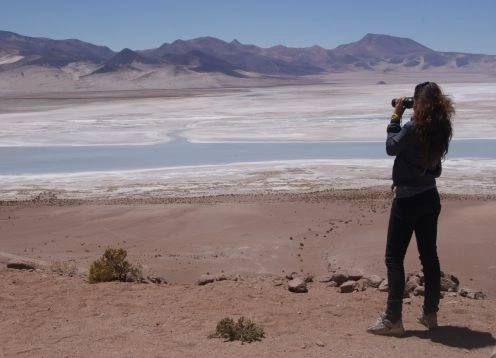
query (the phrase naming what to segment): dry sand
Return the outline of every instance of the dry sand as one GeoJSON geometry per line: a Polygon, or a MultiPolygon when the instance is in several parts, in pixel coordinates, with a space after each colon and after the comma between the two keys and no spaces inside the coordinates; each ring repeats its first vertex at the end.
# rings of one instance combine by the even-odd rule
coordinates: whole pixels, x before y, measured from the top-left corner
{"type": "MultiPolygon", "coordinates": [[[[460,297],[447,297],[442,300],[439,321],[442,328],[430,334],[414,321],[422,303],[418,296],[405,306],[406,338],[400,339],[370,336],[364,331],[384,307],[386,294],[371,289],[350,294],[341,294],[321,283],[311,283],[307,294],[291,294],[278,278],[292,271],[323,275],[338,267],[359,269],[367,274],[385,275],[383,258],[390,194],[385,191],[333,191],[311,194],[290,195],[226,196],[156,201],[56,202],[51,204],[19,202],[0,206],[0,261],[5,262],[16,256],[38,261],[44,270],[29,273],[0,268],[0,355],[27,357],[197,357],[201,355],[211,357],[346,357],[416,357],[420,355],[459,357],[489,357],[495,343],[496,319],[495,211],[496,201],[491,197],[444,196],[439,228],[439,251],[443,271],[458,275],[462,286],[484,291],[489,297],[485,300],[472,300],[460,297]],[[163,276],[170,282],[167,286],[125,283],[89,284],[81,277],[59,276],[50,272],[55,262],[73,260],[83,274],[108,245],[128,249],[130,261],[142,263],[145,274],[163,276]],[[207,338],[219,320],[227,316],[246,316],[265,327],[267,338],[260,342],[242,345],[207,338]],[[223,281],[204,286],[194,284],[200,275],[207,272],[214,274],[239,275],[239,281],[223,281]]],[[[420,269],[413,241],[406,260],[406,272],[420,269]]]]}

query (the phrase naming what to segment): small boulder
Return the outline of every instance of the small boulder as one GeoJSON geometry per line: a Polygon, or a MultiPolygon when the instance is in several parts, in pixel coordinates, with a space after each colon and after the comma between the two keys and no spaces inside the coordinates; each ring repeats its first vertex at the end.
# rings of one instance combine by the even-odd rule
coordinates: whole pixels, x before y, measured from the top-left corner
{"type": "Polygon", "coordinates": [[[412,293],[415,289],[416,287],[421,286],[420,278],[417,276],[410,276],[410,277],[406,283],[405,286],[405,291],[409,293],[412,293]]]}
{"type": "Polygon", "coordinates": [[[355,291],[357,283],[355,282],[357,281],[350,280],[345,282],[339,287],[340,292],[343,293],[350,293],[355,291]]]}
{"type": "Polygon", "coordinates": [[[165,278],[157,276],[147,276],[147,280],[151,282],[151,283],[158,284],[167,284],[167,282],[165,278]]]}
{"type": "Polygon", "coordinates": [[[368,285],[368,280],[362,278],[357,281],[356,282],[356,290],[359,291],[365,291],[367,289],[368,285]]]}
{"type": "Polygon", "coordinates": [[[425,290],[424,286],[418,286],[414,289],[413,294],[415,296],[424,296],[425,290]]]}
{"type": "Polygon", "coordinates": [[[363,273],[361,271],[354,269],[352,269],[347,271],[348,275],[348,280],[358,281],[359,280],[363,277],[363,273]]]}
{"type": "Polygon", "coordinates": [[[317,282],[322,283],[327,283],[331,281],[332,281],[332,276],[328,275],[324,275],[322,276],[318,276],[316,279],[317,282]]]}
{"type": "Polygon", "coordinates": [[[445,277],[441,277],[441,291],[450,292],[456,292],[458,289],[458,283],[452,280],[451,277],[445,275],[445,277]]]}
{"type": "Polygon", "coordinates": [[[35,269],[34,265],[28,263],[20,262],[10,262],[6,264],[7,268],[21,270],[35,270],[35,269]]]}
{"type": "Polygon", "coordinates": [[[306,284],[305,280],[301,277],[296,277],[288,282],[288,289],[290,292],[299,293],[304,293],[308,292],[307,284],[306,284]]]}
{"type": "Polygon", "coordinates": [[[346,270],[339,270],[332,274],[331,280],[337,283],[338,287],[339,286],[345,282],[348,281],[348,274],[346,270]]]}
{"type": "Polygon", "coordinates": [[[485,298],[485,294],[483,292],[479,291],[475,291],[471,289],[467,288],[462,288],[459,293],[460,295],[460,296],[472,299],[483,299],[485,298]]]}
{"type": "Polygon", "coordinates": [[[384,279],[380,284],[378,288],[379,291],[383,292],[387,292],[388,290],[388,280],[386,279],[384,279]]]}
{"type": "Polygon", "coordinates": [[[368,282],[368,285],[371,287],[378,288],[381,283],[383,280],[380,276],[376,275],[371,275],[367,277],[366,278],[368,282]]]}
{"type": "Polygon", "coordinates": [[[203,274],[205,275],[201,275],[197,282],[198,285],[205,285],[211,283],[212,283],[215,281],[215,277],[211,276],[207,274],[203,274]]]}

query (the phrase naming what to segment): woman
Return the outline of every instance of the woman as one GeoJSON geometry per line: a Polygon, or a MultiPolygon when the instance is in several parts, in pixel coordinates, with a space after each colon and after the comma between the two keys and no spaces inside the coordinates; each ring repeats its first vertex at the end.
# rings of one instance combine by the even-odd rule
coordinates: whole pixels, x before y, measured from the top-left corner
{"type": "Polygon", "coordinates": [[[388,155],[396,156],[392,173],[394,196],[392,204],[388,229],[385,259],[387,268],[388,286],[387,308],[374,325],[370,326],[367,331],[374,334],[400,336],[404,334],[402,319],[402,302],[405,285],[404,259],[413,231],[415,235],[425,280],[425,293],[423,309],[417,321],[430,329],[437,328],[437,314],[440,296],[440,267],[436,246],[438,217],[441,209],[440,200],[436,185],[436,179],[441,173],[441,163],[448,151],[449,143],[452,137],[452,118],[455,112],[452,101],[443,94],[439,86],[432,82],[425,82],[416,86],[414,93],[413,114],[410,121],[401,126],[401,118],[404,112],[404,96],[398,99],[390,123],[387,128],[386,150],[388,155]]]}

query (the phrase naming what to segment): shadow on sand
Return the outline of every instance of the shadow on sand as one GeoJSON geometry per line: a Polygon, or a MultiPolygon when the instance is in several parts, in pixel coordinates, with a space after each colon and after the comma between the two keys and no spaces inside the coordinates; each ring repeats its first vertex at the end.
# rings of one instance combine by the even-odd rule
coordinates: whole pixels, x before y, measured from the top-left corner
{"type": "Polygon", "coordinates": [[[450,326],[440,326],[436,329],[431,331],[423,330],[411,330],[407,331],[405,337],[417,337],[421,339],[430,339],[431,341],[452,347],[468,349],[477,349],[496,345],[496,338],[491,333],[487,332],[476,331],[466,327],[450,326]]]}

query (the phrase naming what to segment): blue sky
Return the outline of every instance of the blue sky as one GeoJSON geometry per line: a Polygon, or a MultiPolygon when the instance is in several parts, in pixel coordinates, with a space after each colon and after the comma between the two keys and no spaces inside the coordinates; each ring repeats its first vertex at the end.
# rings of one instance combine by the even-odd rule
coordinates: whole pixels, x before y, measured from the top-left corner
{"type": "Polygon", "coordinates": [[[105,45],[117,51],[125,47],[139,50],[157,47],[166,42],[203,36],[212,36],[228,41],[238,39],[241,43],[268,47],[280,44],[292,47],[304,47],[316,45],[331,49],[341,44],[357,41],[367,33],[378,33],[410,38],[435,50],[477,53],[496,54],[496,0],[424,0],[408,1],[372,0],[368,1],[296,0],[140,0],[0,0],[0,30],[12,31],[27,36],[61,39],[74,38],[100,45],[105,45]]]}

